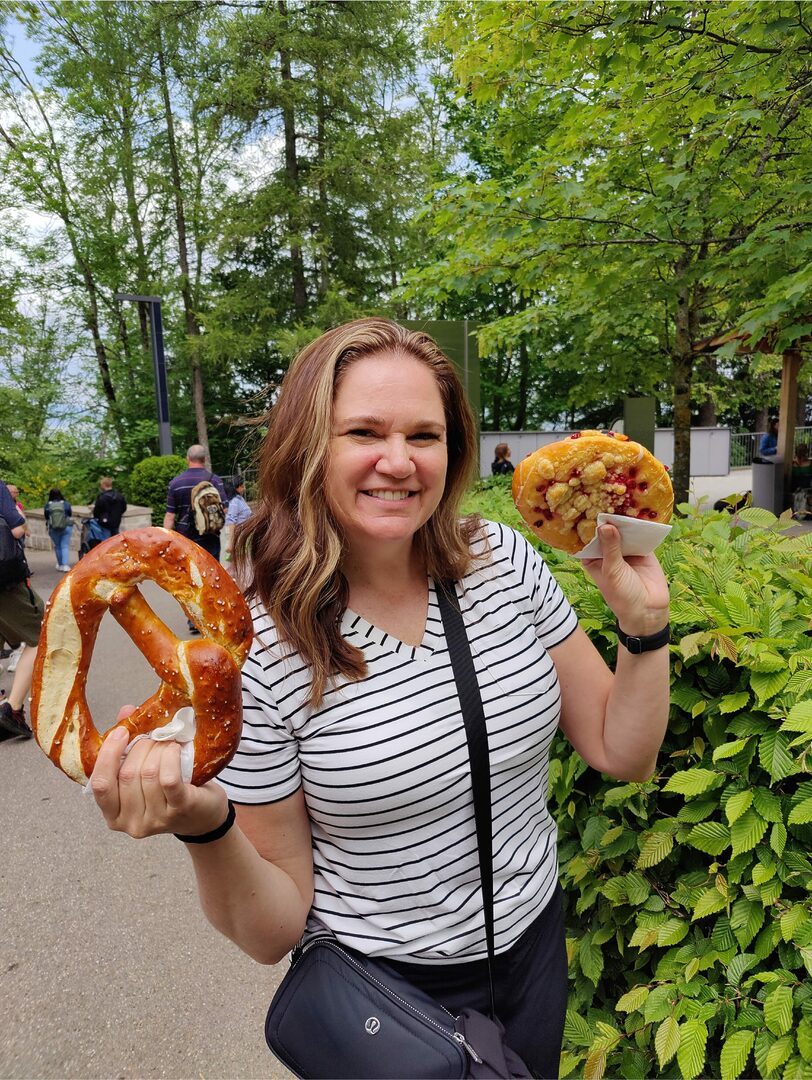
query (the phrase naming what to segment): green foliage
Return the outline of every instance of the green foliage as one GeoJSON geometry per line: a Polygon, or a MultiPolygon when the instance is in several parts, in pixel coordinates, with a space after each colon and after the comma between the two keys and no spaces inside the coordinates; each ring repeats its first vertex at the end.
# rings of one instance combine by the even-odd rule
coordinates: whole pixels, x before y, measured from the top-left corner
{"type": "MultiPolygon", "coordinates": [[[[559,735],[550,768],[550,799],[558,821],[561,876],[568,898],[567,934],[572,988],[561,1075],[723,1077],[809,1075],[812,1064],[812,925],[810,841],[812,837],[812,576],[812,535],[787,536],[788,522],[756,509],[732,517],[682,508],[671,535],[657,552],[671,585],[672,659],[670,723],[655,776],[646,783],[618,783],[591,771],[559,735]]],[[[544,554],[598,649],[611,664],[616,645],[612,618],[597,590],[574,559],[544,548],[544,554]]],[[[467,506],[520,528],[507,488],[488,481],[471,494],[467,506]]]]}
{"type": "Polygon", "coordinates": [[[130,498],[133,504],[138,505],[151,506],[154,524],[162,523],[166,507],[167,488],[171,479],[186,469],[186,460],[176,454],[145,458],[134,466],[130,478],[130,498]]]}
{"type": "MultiPolygon", "coordinates": [[[[566,393],[570,408],[582,409],[636,392],[666,397],[671,385],[675,433],[675,488],[687,494],[690,411],[709,398],[739,401],[741,381],[734,381],[736,340],[718,354],[718,364],[699,360],[695,345],[725,328],[744,329],[757,343],[765,331],[778,328],[777,351],[807,332],[812,241],[808,227],[812,157],[807,131],[812,113],[807,95],[809,31],[799,6],[790,2],[669,4],[473,3],[460,0],[439,5],[437,35],[452,62],[455,83],[448,106],[468,140],[464,175],[443,184],[426,218],[427,231],[441,248],[435,261],[412,274],[406,295],[445,305],[456,296],[465,305],[506,291],[513,302],[480,307],[480,351],[517,393],[549,380],[566,393]],[[695,365],[702,399],[691,393],[695,365]],[[522,361],[523,351],[531,355],[532,376],[522,361]]],[[[769,379],[760,403],[769,401],[775,381],[769,379]]]]}

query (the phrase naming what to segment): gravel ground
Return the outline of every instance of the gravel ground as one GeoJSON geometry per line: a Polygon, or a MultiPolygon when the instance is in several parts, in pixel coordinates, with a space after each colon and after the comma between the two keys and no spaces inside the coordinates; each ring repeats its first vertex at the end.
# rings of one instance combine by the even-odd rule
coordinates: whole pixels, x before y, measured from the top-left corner
{"type": "MultiPolygon", "coordinates": [[[[207,924],[198,907],[190,861],[182,845],[169,836],[136,841],[107,830],[90,797],[55,768],[32,740],[0,742],[0,811],[4,825],[0,859],[0,1077],[87,1080],[110,1078],[255,1078],[282,1080],[290,1075],[266,1050],[263,1032],[265,1010],[287,964],[269,968],[258,966],[207,924]]],[[[155,689],[156,676],[109,614],[104,619],[91,666],[88,699],[98,728],[107,728],[121,703],[139,703],[155,689]]],[[[175,633],[182,637],[186,622],[174,599],[147,583],[143,592],[175,633]]],[[[31,552],[34,586],[46,598],[59,579],[49,552],[31,552]]],[[[8,690],[12,678],[1,661],[0,686],[8,690]]]]}

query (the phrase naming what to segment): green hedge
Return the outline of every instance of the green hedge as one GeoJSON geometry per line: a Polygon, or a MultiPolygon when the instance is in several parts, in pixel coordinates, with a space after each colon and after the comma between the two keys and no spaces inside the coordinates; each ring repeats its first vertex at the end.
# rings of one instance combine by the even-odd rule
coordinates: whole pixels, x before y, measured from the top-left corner
{"type": "Polygon", "coordinates": [[[151,506],[153,523],[160,526],[163,522],[166,507],[168,483],[171,479],[186,469],[187,465],[185,458],[175,455],[166,455],[145,458],[134,466],[130,478],[130,501],[136,505],[151,506]]]}
{"type": "MultiPolygon", "coordinates": [[[[670,724],[654,778],[645,784],[618,783],[589,770],[560,735],[551,762],[550,800],[559,824],[561,876],[568,899],[568,951],[572,981],[561,1076],[614,1077],[809,1077],[812,1073],[812,865],[808,853],[812,832],[812,534],[788,537],[791,521],[754,508],[735,516],[699,512],[685,505],[670,537],[657,551],[671,585],[672,659],[670,724]]],[[[611,664],[616,647],[612,615],[577,561],[545,548],[544,554],[594,642],[611,664]]],[[[485,481],[471,496],[467,507],[520,528],[505,482],[485,481]]]]}

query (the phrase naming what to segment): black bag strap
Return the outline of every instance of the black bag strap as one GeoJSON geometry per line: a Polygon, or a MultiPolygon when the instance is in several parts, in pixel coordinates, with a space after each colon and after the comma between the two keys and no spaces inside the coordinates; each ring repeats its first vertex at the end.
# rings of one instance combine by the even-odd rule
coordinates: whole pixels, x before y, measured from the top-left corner
{"type": "Polygon", "coordinates": [[[437,595],[466,732],[472,780],[472,786],[488,960],[488,981],[491,1018],[495,1018],[494,990],[493,985],[494,943],[492,833],[489,751],[485,718],[470,646],[461,612],[454,581],[438,583],[437,595]]]}

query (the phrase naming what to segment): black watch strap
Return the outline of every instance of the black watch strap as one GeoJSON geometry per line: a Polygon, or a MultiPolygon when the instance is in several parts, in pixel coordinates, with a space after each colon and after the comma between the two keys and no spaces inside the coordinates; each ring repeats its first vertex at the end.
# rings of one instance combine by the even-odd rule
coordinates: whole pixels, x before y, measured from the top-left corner
{"type": "Polygon", "coordinates": [[[644,636],[628,635],[616,623],[616,632],[619,642],[633,655],[638,655],[645,652],[657,650],[669,644],[670,640],[670,624],[666,624],[663,629],[654,634],[644,636]]]}
{"type": "Polygon", "coordinates": [[[197,835],[188,835],[174,834],[177,839],[187,844],[204,844],[212,842],[219,839],[229,831],[235,822],[235,808],[231,800],[228,800],[228,808],[227,815],[223,823],[215,829],[203,834],[197,835]]]}

